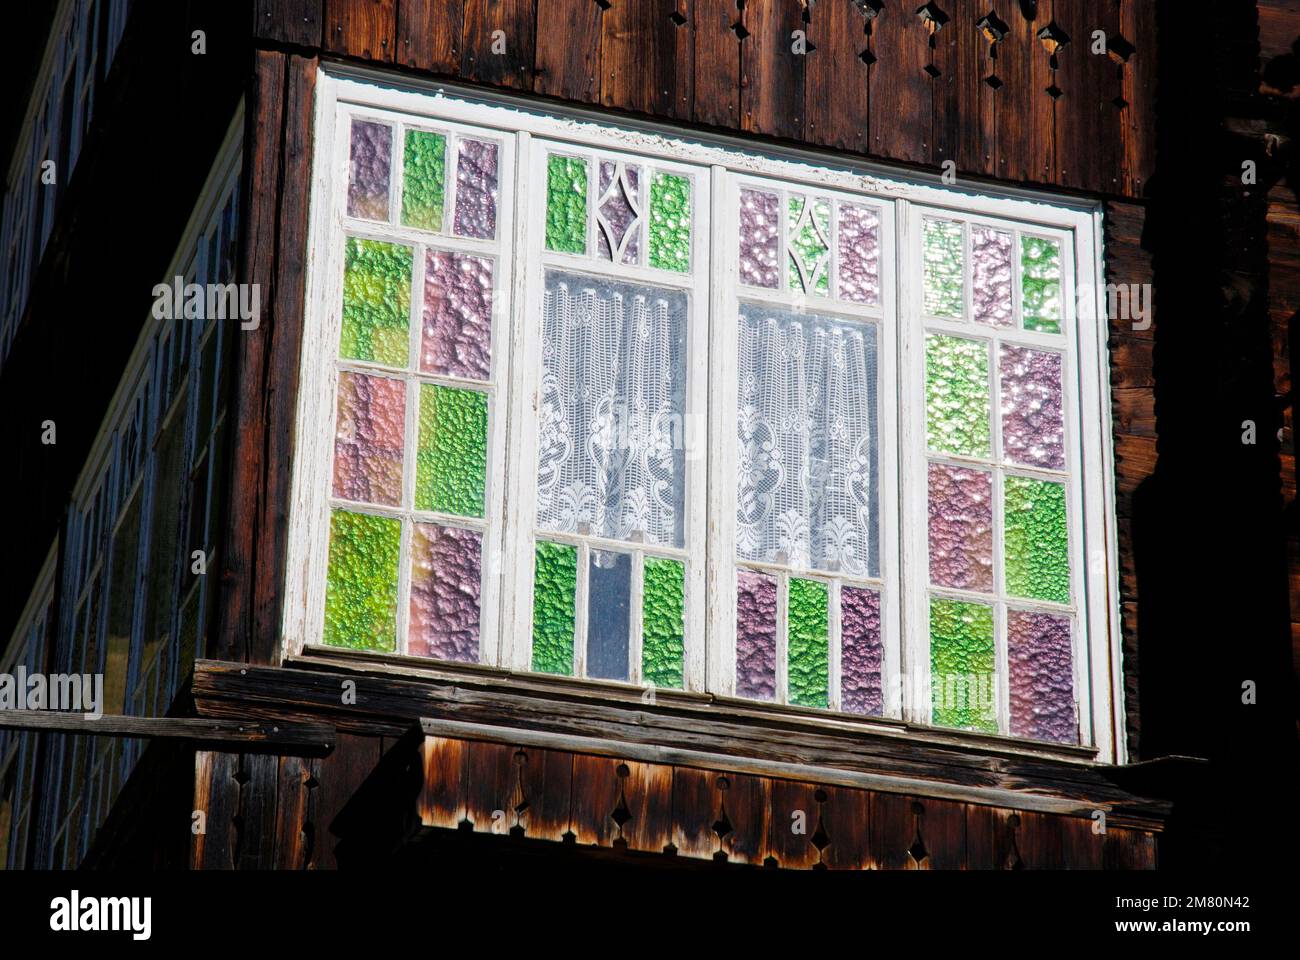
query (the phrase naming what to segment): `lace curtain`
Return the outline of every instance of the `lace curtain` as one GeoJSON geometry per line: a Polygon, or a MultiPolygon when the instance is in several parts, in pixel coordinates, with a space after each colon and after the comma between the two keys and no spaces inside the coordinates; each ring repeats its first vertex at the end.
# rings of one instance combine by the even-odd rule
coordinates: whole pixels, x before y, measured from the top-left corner
{"type": "Polygon", "coordinates": [[[811,314],[798,314],[746,303],[740,308],[739,343],[737,553],[743,559],[872,576],[878,575],[878,523],[877,349],[875,327],[868,323],[851,323],[811,314]]]}
{"type": "Polygon", "coordinates": [[[685,471],[684,436],[687,300],[684,292],[548,270],[544,295],[542,403],[539,430],[538,525],[543,529],[680,547],[684,545],[685,471]]]}

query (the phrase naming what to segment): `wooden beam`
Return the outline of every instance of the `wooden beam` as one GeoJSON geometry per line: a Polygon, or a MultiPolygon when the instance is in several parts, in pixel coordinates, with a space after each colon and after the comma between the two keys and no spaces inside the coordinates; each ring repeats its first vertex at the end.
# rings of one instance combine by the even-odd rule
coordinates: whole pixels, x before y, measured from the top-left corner
{"type": "Polygon", "coordinates": [[[335,727],[318,723],[286,723],[203,718],[159,718],[118,715],[105,715],[95,718],[82,713],[54,711],[7,711],[0,711],[0,729],[10,729],[123,738],[175,739],[202,743],[210,749],[228,748],[240,752],[272,752],[283,755],[324,756],[333,750],[335,738],[335,727]]]}
{"type": "MultiPolygon", "coordinates": [[[[709,771],[739,773],[826,785],[851,787],[893,794],[917,795],[1077,817],[1090,817],[1097,808],[1111,813],[1111,804],[1087,802],[1008,789],[952,784],[928,779],[879,774],[846,769],[742,757],[690,749],[547,732],[423,717],[419,723],[426,736],[495,743],[508,746],[564,751],[643,763],[690,767],[709,771]]],[[[1145,825],[1160,829],[1158,820],[1145,825]]]]}

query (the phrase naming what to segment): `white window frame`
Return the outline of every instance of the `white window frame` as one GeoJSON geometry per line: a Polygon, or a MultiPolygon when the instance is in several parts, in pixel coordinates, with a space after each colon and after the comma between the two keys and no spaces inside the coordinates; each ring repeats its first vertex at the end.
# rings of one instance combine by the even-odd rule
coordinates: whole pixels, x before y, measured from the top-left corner
{"type": "MultiPolygon", "coordinates": [[[[499,524],[501,557],[516,557],[485,578],[481,647],[483,664],[526,672],[531,639],[532,517],[536,422],[530,411],[538,377],[535,362],[509,360],[536,356],[543,264],[564,258],[538,254],[545,190],[540,139],[578,150],[634,154],[657,166],[672,162],[711,172],[696,178],[693,295],[694,326],[709,325],[710,356],[707,552],[691,551],[692,569],[704,567],[707,614],[702,662],[698,632],[687,640],[686,689],[728,697],[734,672],[734,529],[722,519],[734,501],[734,458],[735,356],[724,348],[735,334],[735,307],[741,295],[774,304],[767,292],[738,292],[734,230],[740,180],[779,181],[804,193],[835,194],[877,207],[881,215],[880,394],[880,579],[885,650],[886,717],[920,724],[929,719],[927,585],[924,483],[898,480],[924,468],[922,321],[907,305],[919,299],[920,259],[914,221],[921,207],[1061,238],[1066,325],[1052,346],[1073,357],[1066,385],[1071,474],[1069,510],[1076,615],[1075,667],[1081,741],[1102,762],[1125,762],[1111,419],[1100,205],[1036,191],[944,185],[936,176],[910,175],[809,150],[763,145],[726,136],[708,136],[578,108],[539,106],[506,94],[402,79],[363,67],[325,65],[317,84],[304,339],[298,402],[282,643],[284,657],[360,655],[318,643],[328,539],[327,488],[333,444],[334,395],[330,327],[337,322],[342,270],[339,209],[346,196],[346,129],[337,122],[349,110],[399,122],[480,125],[513,137],[516,154],[513,201],[499,205],[501,237],[512,208],[526,210],[499,262],[513,258],[511,301],[521,305],[508,329],[494,317],[493,359],[512,368],[496,385],[510,397],[505,524],[499,524]],[[1077,290],[1087,291],[1084,314],[1074,323],[1077,290]],[[498,580],[497,610],[485,589],[498,580]]],[[[799,710],[814,721],[871,725],[871,719],[837,712],[799,710]]],[[[1008,746],[1078,757],[1078,748],[1007,739],[1008,746]]],[[[854,306],[809,297],[805,309],[821,313],[854,315],[854,306]]],[[[398,657],[410,670],[455,670],[465,665],[398,657]]],[[[1006,713],[1006,670],[999,670],[999,710],[1006,713]]],[[[968,323],[961,335],[985,336],[990,330],[968,323]]],[[[488,482],[503,460],[492,447],[488,482]]],[[[701,605],[688,599],[688,630],[701,605]]],[[[1014,342],[1033,347],[1035,334],[1020,333],[1014,342]]],[[[612,681],[583,681],[593,686],[629,687],[612,681]]],[[[418,326],[418,299],[413,297],[411,326],[418,326]]],[[[484,543],[484,565],[496,561],[484,543]]],[[[797,709],[743,701],[758,708],[797,709]]],[[[391,662],[392,655],[359,654],[391,662]]],[[[594,257],[579,268],[593,273],[594,257]]],[[[631,277],[630,267],[610,271],[631,277]]]]}

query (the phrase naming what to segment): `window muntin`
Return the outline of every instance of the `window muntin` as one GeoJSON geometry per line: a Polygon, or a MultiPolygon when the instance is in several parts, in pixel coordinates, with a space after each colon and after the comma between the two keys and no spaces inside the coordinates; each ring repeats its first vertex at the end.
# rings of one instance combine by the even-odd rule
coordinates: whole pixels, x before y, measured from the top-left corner
{"type": "MultiPolygon", "coordinates": [[[[509,412],[498,653],[481,659],[504,667],[636,680],[634,635],[647,575],[637,559],[680,559],[668,548],[578,532],[543,523],[536,466],[542,430],[546,297],[560,282],[687,289],[693,319],[706,314],[707,345],[689,354],[693,388],[704,390],[690,410],[709,415],[689,424],[709,481],[700,523],[708,525],[707,551],[687,542],[683,555],[684,688],[736,696],[737,587],[758,592],[774,663],[768,672],[771,699],[820,704],[807,690],[826,688],[826,707],[926,723],[934,722],[929,599],[985,604],[992,612],[993,716],[937,716],[945,724],[1066,742],[1073,738],[1013,724],[1010,681],[1022,692],[1040,657],[1059,664],[1063,642],[1050,617],[1069,616],[1070,714],[1078,700],[1080,740],[1108,759],[1116,756],[1114,664],[1110,499],[1104,432],[1083,415],[1103,420],[1102,327],[1074,325],[1075,283],[1097,282],[1094,264],[1095,216],[1035,201],[974,196],[836,170],[788,153],[768,157],[654,133],[482,104],[444,93],[434,103],[418,92],[371,90],[365,82],[328,78],[325,110],[382,115],[435,129],[452,122],[480,124],[513,138],[521,172],[516,198],[518,228],[501,253],[515,264],[517,303],[495,345],[508,345],[515,371],[498,383],[509,412]],[[757,316],[830,334],[869,330],[876,336],[876,432],[876,568],[825,569],[812,563],[766,565],[737,552],[735,515],[740,327],[745,316],[757,316]],[[926,448],[925,336],[948,337],[987,352],[989,442],[964,454],[926,448]],[[1022,507],[1044,489],[1029,480],[1064,486],[1069,601],[1019,596],[1003,570],[1005,490],[1022,507]],[[940,468],[987,476],[986,510],[957,511],[989,545],[968,568],[968,587],[929,584],[929,476],[931,459],[940,468]],[[649,264],[648,170],[675,163],[692,176],[695,191],[690,240],[693,277],[649,264]],[[959,225],[943,239],[960,253],[960,283],[925,310],[923,215],[959,225]],[[1026,297],[1021,275],[1042,281],[1039,248],[1026,268],[1020,234],[1059,241],[1060,281],[1048,277],[1026,297]],[[535,610],[540,602],[555,618],[561,654],[552,663],[534,664],[535,610]],[[1038,424],[1055,401],[1049,382],[1059,364],[1063,380],[1059,438],[1043,443],[1038,424]],[[583,619],[602,618],[593,635],[602,656],[617,648],[612,667],[581,663],[583,619]],[[1010,410],[1004,431],[998,377],[1037,404],[1030,412],[1010,410]],[[791,696],[791,641],[798,657],[815,650],[817,668],[795,663],[796,691],[791,696]],[[552,184],[569,185],[568,208],[547,208],[552,184]],[[592,581],[616,599],[604,611],[592,609],[592,581]]],[[[290,650],[320,642],[310,623],[324,549],[318,536],[299,531],[315,544],[316,565],[289,579],[306,599],[303,614],[285,610],[290,650]]],[[[303,413],[333,405],[305,353],[303,413]]],[[[958,473],[957,493],[979,498],[985,479],[958,473]]],[[[316,296],[331,283],[338,251],[331,251],[316,296]]],[[[944,244],[933,241],[931,274],[942,274],[944,244]]],[[[338,159],[332,183],[345,182],[346,160],[338,159]]]]}

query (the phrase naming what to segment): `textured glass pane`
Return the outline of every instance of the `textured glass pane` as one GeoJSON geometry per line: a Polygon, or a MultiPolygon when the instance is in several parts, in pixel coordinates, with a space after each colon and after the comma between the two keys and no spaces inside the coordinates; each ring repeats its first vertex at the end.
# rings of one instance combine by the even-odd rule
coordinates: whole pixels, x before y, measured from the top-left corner
{"type": "Polygon", "coordinates": [[[387,220],[389,213],[389,191],[391,160],[392,128],[385,124],[354,119],[351,123],[349,177],[347,208],[349,216],[374,220],[387,220]]]}
{"type": "Polygon", "coordinates": [[[928,467],[928,533],[930,582],[936,585],[985,592],[993,591],[993,502],[992,473],[931,462],[928,467]]]}
{"type": "Polygon", "coordinates": [[[1062,355],[1004,344],[1000,348],[999,362],[1003,455],[1006,460],[1020,464],[1061,470],[1065,469],[1062,374],[1062,355]]]}
{"type": "Polygon", "coordinates": [[[498,193],[498,145],[494,142],[460,138],[458,144],[454,230],[457,235],[480,239],[490,239],[495,237],[498,193]]]}
{"type": "Polygon", "coordinates": [[[673,546],[683,546],[686,462],[682,431],[685,420],[687,298],[683,292],[550,271],[544,292],[542,398],[539,434],[538,525],[548,530],[588,532],[599,536],[673,546]]]}
{"type": "Polygon", "coordinates": [[[480,391],[424,384],[420,390],[419,429],[416,469],[415,509],[477,517],[483,516],[487,452],[487,396],[480,391]]]}
{"type": "Polygon", "coordinates": [[[1053,333],[1060,333],[1061,309],[1061,270],[1060,247],[1058,241],[1026,236],[1022,238],[1022,310],[1025,329],[1053,333]]]}
{"type": "Polygon", "coordinates": [[[1036,612],[1009,610],[1007,616],[1010,710],[1010,730],[1013,735],[1047,741],[1073,744],[1079,741],[1073,687],[1071,625],[1069,618],[1036,612]]]}
{"type": "Polygon", "coordinates": [[[875,326],[742,304],[739,321],[739,357],[737,499],[737,552],[744,559],[873,575],[877,573],[877,363],[875,326]]]}
{"type": "Polygon", "coordinates": [[[464,662],[479,662],[482,534],[472,530],[418,523],[413,526],[408,641],[408,654],[464,662]]]}
{"type": "Polygon", "coordinates": [[[1013,596],[1067,603],[1070,595],[1069,548],[1064,484],[1022,477],[1007,476],[1005,480],[1004,531],[1005,550],[1004,567],[1007,592],[1013,596]]]}
{"type": "Polygon", "coordinates": [[[792,578],[789,582],[788,611],[788,701],[793,704],[812,707],[828,707],[829,650],[828,639],[828,585],[821,581],[792,578]]]}
{"type": "Polygon", "coordinates": [[[491,329],[493,298],[493,260],[429,249],[426,254],[426,264],[420,369],[426,372],[482,380],[490,379],[491,359],[491,329]]]}
{"type": "Polygon", "coordinates": [[[933,724],[940,726],[968,728],[989,732],[997,731],[994,673],[994,624],[992,607],[981,604],[932,597],[930,604],[931,671],[933,724]]]}
{"type": "Polygon", "coordinates": [[[1013,322],[1012,277],[1012,237],[1010,233],[986,227],[973,227],[971,234],[972,258],[972,299],[973,315],[976,322],[998,327],[1009,327],[1013,322]]]}
{"type": "Polygon", "coordinates": [[[829,294],[830,202],[822,198],[809,199],[799,196],[789,196],[788,204],[789,255],[790,259],[789,286],[792,291],[825,295],[829,294]]]}
{"type": "Polygon", "coordinates": [[[649,235],[649,263],[651,267],[687,273],[690,269],[691,195],[689,178],[683,176],[657,172],[651,180],[649,235]]]}
{"type": "Polygon", "coordinates": [[[401,218],[403,224],[425,230],[437,231],[442,230],[446,172],[446,139],[444,135],[420,130],[407,130],[405,137],[401,218]]]}
{"type": "Polygon", "coordinates": [[[548,157],[547,209],[546,220],[546,247],[560,252],[581,254],[586,252],[587,220],[586,216],[587,198],[587,165],[584,159],[552,155],[548,157]]]}
{"type": "Polygon", "coordinates": [[[640,188],[641,170],[640,166],[619,164],[609,161],[601,161],[599,165],[599,197],[597,207],[597,252],[600,259],[630,264],[638,263],[639,251],[640,214],[642,207],[640,188]]]}
{"type": "Polygon", "coordinates": [[[744,569],[737,569],[736,679],[735,690],[737,696],[771,701],[775,699],[777,583],[773,577],[744,569]]]}
{"type": "Polygon", "coordinates": [[[880,300],[880,257],[879,214],[874,208],[852,204],[839,204],[838,230],[838,295],[841,299],[866,304],[878,304],[880,300]]]}
{"type": "Polygon", "coordinates": [[[883,647],[881,630],[879,594],[874,590],[845,586],[841,590],[841,707],[846,712],[875,716],[884,715],[883,679],[883,647]]]}
{"type": "Polygon", "coordinates": [[[923,230],[924,308],[926,313],[933,316],[961,319],[964,311],[963,246],[963,227],[957,222],[925,218],[923,230]]]}
{"type": "Polygon", "coordinates": [[[660,687],[679,689],[683,687],[684,649],[684,566],[680,561],[663,558],[647,557],[644,562],[643,603],[642,677],[644,682],[660,687]]]}
{"type": "Polygon", "coordinates": [[[401,504],[405,407],[405,385],[403,381],[343,371],[339,373],[336,433],[333,474],[333,495],[341,499],[396,506],[401,504]]]}
{"type": "Polygon", "coordinates": [[[392,653],[396,647],[396,618],[401,521],[335,509],[331,514],[329,556],[325,604],[324,644],[392,653]]]}
{"type": "Polygon", "coordinates": [[[631,574],[631,555],[622,553],[592,549],[590,553],[588,572],[587,651],[587,675],[596,678],[628,680],[628,645],[630,624],[631,574]]]}
{"type": "Polygon", "coordinates": [[[572,676],[573,662],[577,569],[577,549],[568,545],[540,541],[536,544],[534,593],[532,667],[535,671],[572,676]]]}
{"type": "Polygon", "coordinates": [[[931,450],[975,457],[991,457],[989,374],[988,344],[982,342],[941,335],[926,335],[926,365],[927,445],[931,450]]]}
{"type": "Polygon", "coordinates": [[[741,282],[753,286],[775,289],[779,283],[778,255],[779,221],[779,199],[777,194],[754,190],[742,190],[740,196],[740,236],[739,269],[741,282]]]}
{"type": "Polygon", "coordinates": [[[409,350],[409,323],[413,254],[411,248],[397,244],[350,237],[346,242],[340,357],[377,362],[403,368],[407,366],[409,350]]]}

